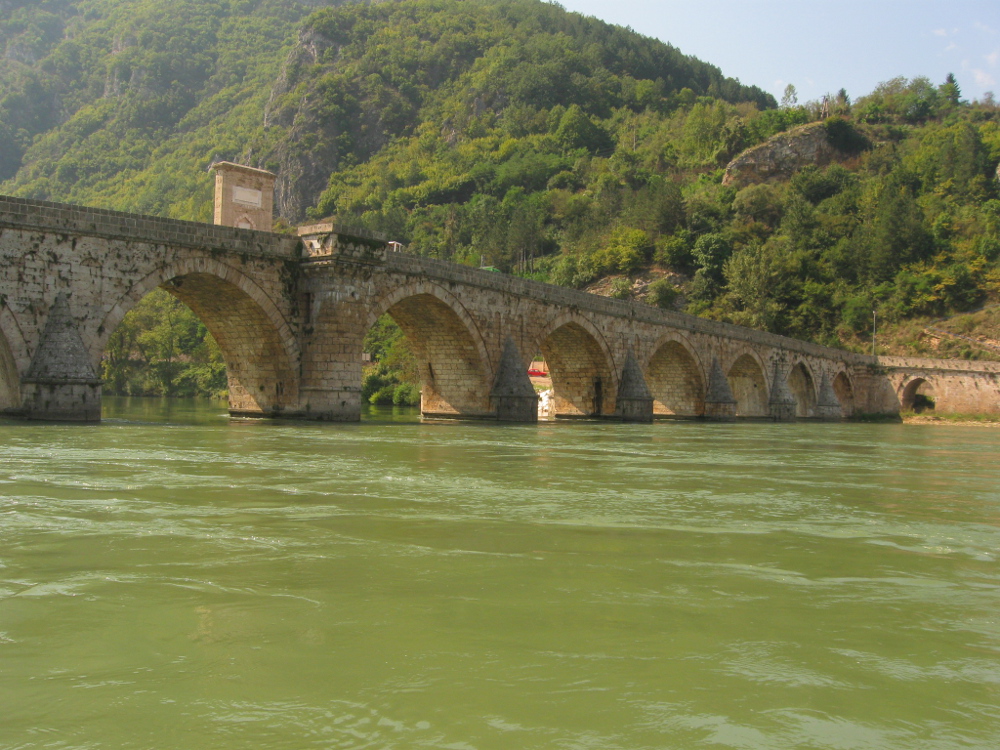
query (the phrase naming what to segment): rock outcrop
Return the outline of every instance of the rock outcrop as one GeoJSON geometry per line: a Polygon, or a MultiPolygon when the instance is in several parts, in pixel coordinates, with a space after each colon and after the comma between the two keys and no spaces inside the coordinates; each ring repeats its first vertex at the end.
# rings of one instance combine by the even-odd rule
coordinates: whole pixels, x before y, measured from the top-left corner
{"type": "Polygon", "coordinates": [[[291,50],[271,91],[264,115],[264,127],[275,131],[261,151],[244,153],[242,161],[276,173],[275,213],[292,225],[305,220],[306,208],[314,205],[329,183],[330,175],[340,169],[345,155],[351,163],[364,162],[387,145],[394,137],[411,132],[419,107],[414,98],[405,96],[392,86],[360,83],[340,76],[341,41],[328,38],[314,28],[308,26],[300,31],[297,45],[291,50]]]}
{"type": "Polygon", "coordinates": [[[804,167],[810,165],[821,167],[834,162],[843,161],[853,157],[861,150],[857,145],[865,139],[848,125],[844,124],[856,137],[851,150],[845,150],[837,147],[827,121],[807,124],[776,135],[764,142],[743,152],[727,165],[722,184],[739,187],[779,179],[787,179],[804,167]]]}

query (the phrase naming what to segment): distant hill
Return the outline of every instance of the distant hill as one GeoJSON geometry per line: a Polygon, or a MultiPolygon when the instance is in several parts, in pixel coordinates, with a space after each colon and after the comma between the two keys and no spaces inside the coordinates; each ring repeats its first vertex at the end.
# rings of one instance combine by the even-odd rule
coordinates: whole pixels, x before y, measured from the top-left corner
{"type": "Polygon", "coordinates": [[[293,43],[296,26],[312,8],[289,0],[250,2],[235,0],[0,0],[0,47],[5,48],[0,68],[0,180],[0,190],[16,194],[189,219],[210,219],[211,180],[204,170],[213,159],[241,154],[247,142],[262,130],[262,111],[287,49],[293,43]]]}
{"type": "Polygon", "coordinates": [[[535,0],[409,0],[368,4],[283,0],[0,0],[0,188],[8,193],[186,218],[209,218],[210,181],[204,170],[215,159],[239,160],[278,169],[282,177],[279,210],[289,222],[301,219],[338,168],[364,162],[395,140],[411,136],[435,117],[501,116],[523,108],[578,103],[590,114],[608,115],[613,108],[689,88],[695,93],[773,106],[768,94],[725,78],[716,68],[684,55],[672,47],[535,0]]]}

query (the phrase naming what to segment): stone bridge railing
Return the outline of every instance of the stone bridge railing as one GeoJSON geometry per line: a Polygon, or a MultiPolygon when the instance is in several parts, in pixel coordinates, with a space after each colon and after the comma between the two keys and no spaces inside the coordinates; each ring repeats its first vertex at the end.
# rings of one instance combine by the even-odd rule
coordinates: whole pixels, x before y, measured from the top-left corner
{"type": "Polygon", "coordinates": [[[219,253],[291,259],[298,259],[300,255],[300,240],[296,237],[229,227],[43,201],[24,199],[0,195],[0,227],[61,232],[72,235],[84,235],[114,240],[130,240],[140,242],[202,249],[209,248],[219,253]]]}
{"type": "Polygon", "coordinates": [[[909,370],[925,372],[973,372],[985,374],[992,373],[1000,375],[1000,362],[978,361],[955,359],[941,359],[879,355],[875,360],[880,367],[889,370],[909,370]]]}
{"type": "Polygon", "coordinates": [[[832,357],[856,366],[876,365],[876,360],[872,356],[847,352],[779,335],[706,319],[675,311],[658,308],[645,304],[614,299],[572,289],[447,262],[399,253],[387,253],[386,264],[388,270],[411,274],[488,290],[613,317],[730,339],[735,339],[762,346],[823,358],[832,357]]]}

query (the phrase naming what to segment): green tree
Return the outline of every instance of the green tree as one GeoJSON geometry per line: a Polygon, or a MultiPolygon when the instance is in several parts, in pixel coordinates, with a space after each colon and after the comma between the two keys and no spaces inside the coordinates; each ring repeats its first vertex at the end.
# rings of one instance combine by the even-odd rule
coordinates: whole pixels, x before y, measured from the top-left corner
{"type": "Polygon", "coordinates": [[[102,378],[108,393],[115,395],[202,396],[217,397],[225,394],[227,386],[225,365],[220,347],[201,322],[188,307],[162,289],[158,289],[146,296],[128,313],[109,339],[102,365],[102,378]]]}
{"type": "Polygon", "coordinates": [[[720,233],[708,233],[698,238],[694,244],[692,255],[700,270],[709,277],[716,280],[721,280],[723,268],[726,261],[732,253],[732,245],[729,237],[720,233]]]}
{"type": "Polygon", "coordinates": [[[565,111],[554,136],[565,150],[585,149],[592,153],[607,151],[613,145],[607,132],[597,125],[583,111],[579,105],[573,104],[565,111]]]}
{"type": "Polygon", "coordinates": [[[797,89],[793,84],[789,83],[786,86],[784,90],[780,105],[784,109],[791,109],[797,106],[798,102],[797,89]]]}
{"type": "Polygon", "coordinates": [[[782,309],[780,304],[773,296],[780,280],[780,266],[774,255],[774,246],[754,244],[740,249],[725,261],[723,271],[729,295],[729,303],[735,306],[733,319],[743,325],[764,330],[776,330],[782,309]]]}
{"type": "Polygon", "coordinates": [[[944,83],[940,86],[940,93],[942,97],[953,105],[958,105],[961,97],[961,90],[953,73],[949,72],[944,83]]]}

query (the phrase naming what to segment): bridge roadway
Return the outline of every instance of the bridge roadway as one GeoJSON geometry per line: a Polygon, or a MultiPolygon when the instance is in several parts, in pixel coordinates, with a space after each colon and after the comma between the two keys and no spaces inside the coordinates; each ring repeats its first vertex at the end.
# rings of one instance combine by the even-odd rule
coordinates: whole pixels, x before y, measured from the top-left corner
{"type": "Polygon", "coordinates": [[[541,352],[551,370],[556,418],[609,418],[644,422],[655,418],[754,419],[837,419],[857,413],[895,413],[918,393],[933,394],[942,410],[1000,411],[999,366],[939,361],[881,363],[876,359],[753,330],[463,266],[391,252],[382,241],[330,225],[303,227],[297,237],[0,196],[0,412],[36,419],[92,421],[100,420],[100,366],[109,338],[129,310],[154,288],[162,287],[191,307],[219,342],[227,368],[232,413],[347,422],[361,418],[362,339],[381,314],[390,314],[404,331],[418,360],[424,416],[534,422],[538,402],[526,372],[528,362],[541,352]]]}

